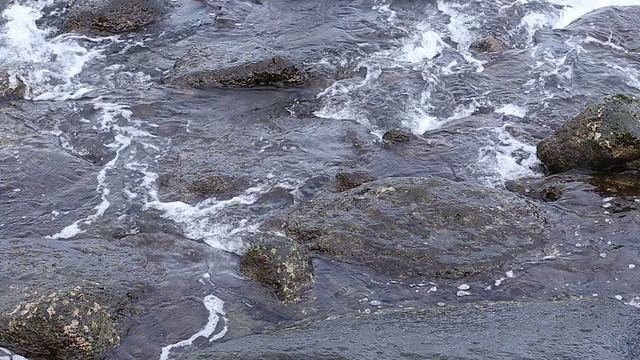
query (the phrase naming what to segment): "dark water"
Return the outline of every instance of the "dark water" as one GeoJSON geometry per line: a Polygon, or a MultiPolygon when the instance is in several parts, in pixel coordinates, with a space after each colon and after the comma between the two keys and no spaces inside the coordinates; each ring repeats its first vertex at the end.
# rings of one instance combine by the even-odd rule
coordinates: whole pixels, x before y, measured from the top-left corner
{"type": "MultiPolygon", "coordinates": [[[[563,184],[562,198],[546,204],[558,224],[553,241],[545,249],[513,261],[507,270],[468,279],[470,296],[458,296],[458,284],[434,279],[397,280],[384,278],[357,267],[315,258],[316,286],[301,305],[283,307],[267,292],[237,274],[238,255],[262,231],[277,231],[286,211],[332,186],[336,171],[360,168],[378,176],[433,176],[503,188],[510,180],[541,182],[542,171],[535,154],[535,143],[585,107],[611,93],[640,91],[640,56],[637,42],[639,6],[612,8],[567,24],[578,16],[606,5],[640,5],[640,1],[513,1],[341,1],[317,2],[278,0],[252,1],[180,1],[167,19],[138,33],[111,37],[58,34],[59,17],[49,15],[35,21],[46,4],[27,1],[5,9],[0,62],[5,70],[20,77],[31,87],[30,99],[0,104],[0,237],[119,237],[130,233],[160,231],[179,234],[229,254],[211,268],[212,294],[223,301],[229,319],[229,338],[298,319],[392,307],[491,299],[548,298],[579,296],[616,297],[635,305],[639,277],[638,236],[639,176],[633,173],[605,179],[586,173],[566,174],[547,181],[563,184]],[[160,85],[159,78],[194,45],[212,46],[223,59],[249,59],[276,53],[284,54],[320,75],[305,88],[210,89],[198,90],[160,85]],[[210,176],[232,177],[233,189],[217,199],[185,195],[179,188],[186,182],[210,176]],[[495,54],[474,54],[468,46],[489,32],[506,40],[511,49],[495,54]],[[390,149],[380,146],[383,131],[402,126],[420,136],[417,141],[390,149]]],[[[154,332],[143,324],[135,333],[154,332]]],[[[207,322],[204,307],[201,325],[207,322]]]]}

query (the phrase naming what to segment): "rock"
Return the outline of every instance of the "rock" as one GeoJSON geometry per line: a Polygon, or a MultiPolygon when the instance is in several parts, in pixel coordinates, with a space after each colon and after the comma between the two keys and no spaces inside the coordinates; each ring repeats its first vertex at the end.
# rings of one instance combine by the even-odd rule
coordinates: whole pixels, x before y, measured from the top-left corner
{"type": "Polygon", "coordinates": [[[324,195],[292,211],[285,219],[286,234],[294,240],[322,253],[347,262],[365,265],[381,273],[405,277],[425,275],[449,278],[460,278],[498,268],[512,257],[542,243],[546,237],[547,220],[545,212],[532,202],[505,191],[474,186],[442,179],[410,178],[391,178],[370,182],[347,192],[324,195]]]}
{"type": "MultiPolygon", "coordinates": [[[[218,265],[226,255],[212,251],[208,246],[179,237],[162,234],[139,234],[118,240],[93,238],[65,240],[34,238],[0,239],[0,337],[0,345],[30,359],[65,360],[131,358],[159,358],[162,346],[188,337],[202,329],[206,322],[208,312],[202,305],[203,294],[211,291],[209,283],[198,283],[203,273],[219,271],[218,265]],[[114,356],[116,349],[120,355],[114,356]]],[[[228,265],[228,271],[237,265],[228,265]]]]}
{"type": "Polygon", "coordinates": [[[471,49],[472,49],[478,52],[485,53],[493,53],[503,51],[507,49],[507,46],[504,41],[494,36],[489,36],[476,42],[471,45],[471,49]]]}
{"type": "Polygon", "coordinates": [[[26,91],[26,86],[21,80],[16,77],[4,72],[0,72],[0,99],[24,99],[26,91]]]}
{"type": "MultiPolygon", "coordinates": [[[[609,42],[630,52],[634,52],[640,50],[640,41],[636,35],[640,30],[640,24],[636,21],[640,15],[640,7],[636,6],[606,6],[594,10],[579,17],[563,28],[565,30],[571,32],[574,36],[589,37],[605,42],[609,42]]],[[[588,49],[589,44],[585,42],[584,46],[588,49]]],[[[595,42],[592,46],[598,46],[595,42]]]]}
{"type": "Polygon", "coordinates": [[[407,142],[414,138],[413,134],[410,133],[406,131],[399,129],[393,129],[386,132],[385,133],[382,138],[384,142],[391,143],[398,143],[407,142]]]}
{"type": "Polygon", "coordinates": [[[367,172],[363,171],[355,171],[353,172],[341,172],[337,173],[335,177],[338,184],[339,191],[346,191],[359,186],[365,183],[376,180],[373,176],[367,172]]]}
{"type": "Polygon", "coordinates": [[[124,323],[126,319],[122,314],[131,310],[131,300],[124,294],[112,294],[109,288],[104,289],[99,283],[77,285],[74,289],[57,289],[42,293],[34,292],[8,312],[4,312],[0,317],[0,342],[8,344],[15,350],[20,350],[31,358],[82,359],[98,357],[108,350],[119,345],[128,328],[124,323]]]}
{"type": "Polygon", "coordinates": [[[539,142],[537,146],[537,156],[552,174],[574,169],[590,169],[598,171],[614,167],[619,167],[640,158],[640,103],[636,97],[620,94],[605,98],[603,102],[590,106],[573,119],[568,121],[552,135],[539,142]]]}
{"type": "Polygon", "coordinates": [[[565,190],[565,187],[562,181],[555,181],[551,179],[541,179],[536,178],[532,179],[519,179],[505,182],[505,187],[510,191],[520,194],[520,195],[547,202],[553,202],[558,200],[562,197],[565,190]]]}
{"type": "Polygon", "coordinates": [[[70,132],[61,134],[59,138],[61,146],[72,154],[80,158],[90,162],[95,165],[102,166],[109,162],[115,156],[114,152],[109,150],[102,142],[97,132],[94,131],[90,132],[70,132]]]}
{"type": "Polygon", "coordinates": [[[136,30],[157,21],[168,9],[170,3],[166,0],[77,0],[72,4],[63,26],[65,31],[91,30],[118,33],[136,30]]]}
{"type": "Polygon", "coordinates": [[[264,240],[250,247],[243,257],[241,264],[241,270],[244,275],[259,282],[272,289],[280,300],[286,303],[299,302],[302,296],[302,292],[313,282],[313,272],[311,259],[306,248],[300,245],[281,238],[272,237],[264,240]]]}
{"type": "Polygon", "coordinates": [[[247,61],[239,64],[235,61],[230,61],[225,63],[220,61],[221,56],[214,54],[212,49],[193,48],[184,57],[175,62],[174,67],[163,80],[163,82],[177,85],[203,88],[210,87],[252,87],[264,85],[300,85],[305,83],[307,76],[297,65],[287,58],[279,55],[271,56],[258,60],[247,61]]]}
{"type": "Polygon", "coordinates": [[[356,358],[385,359],[446,359],[469,360],[494,359],[538,359],[542,353],[548,359],[631,359],[640,356],[637,316],[633,307],[610,300],[566,300],[549,302],[496,302],[461,304],[438,307],[391,309],[368,314],[342,316],[249,336],[218,343],[205,349],[183,356],[180,360],[226,359],[352,359],[356,358]]]}
{"type": "Polygon", "coordinates": [[[145,283],[159,281],[160,277],[154,278],[153,274],[146,273],[137,261],[142,259],[139,253],[127,256],[128,251],[116,250],[114,246],[107,246],[98,240],[58,241],[51,239],[11,239],[0,241],[0,271],[3,275],[0,281],[0,288],[4,289],[0,294],[0,344],[29,358],[36,359],[80,359],[97,358],[111,348],[117,347],[131,325],[131,317],[136,299],[145,290],[145,283]]]}

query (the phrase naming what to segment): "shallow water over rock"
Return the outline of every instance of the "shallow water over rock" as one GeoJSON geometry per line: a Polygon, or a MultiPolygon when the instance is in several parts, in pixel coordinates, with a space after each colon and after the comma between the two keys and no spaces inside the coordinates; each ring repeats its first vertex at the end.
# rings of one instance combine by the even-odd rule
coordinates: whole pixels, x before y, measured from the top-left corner
{"type": "MultiPolygon", "coordinates": [[[[310,332],[296,332],[274,345],[275,352],[287,348],[286,338],[310,346],[325,324],[317,320],[404,308],[439,309],[438,302],[459,310],[459,324],[504,326],[512,333],[557,321],[543,316],[537,326],[526,324],[541,313],[563,315],[572,331],[599,322],[602,326],[575,333],[584,342],[541,342],[520,353],[499,346],[500,354],[523,355],[574,344],[584,358],[637,356],[637,349],[608,340],[616,333],[631,334],[640,278],[638,175],[632,166],[620,174],[576,170],[548,177],[536,156],[536,144],[590,105],[616,93],[638,94],[640,87],[635,39],[639,1],[536,0],[532,1],[385,1],[373,0],[314,2],[282,0],[176,1],[164,16],[136,31],[116,35],[96,32],[64,33],[63,22],[69,10],[64,3],[26,0],[3,5],[0,69],[25,84],[23,98],[5,98],[0,105],[0,240],[12,243],[1,251],[0,283],[37,281],[37,272],[53,275],[21,261],[52,266],[52,255],[87,279],[93,276],[125,281],[126,273],[113,273],[118,266],[133,270],[131,261],[156,275],[132,271],[151,291],[137,303],[141,312],[118,348],[109,351],[109,359],[170,359],[214,352],[238,351],[244,340],[260,345],[272,338],[255,335],[303,321],[312,323],[310,332]],[[525,203],[542,210],[550,223],[548,240],[501,260],[500,265],[456,279],[438,277],[428,272],[408,279],[320,253],[313,254],[314,281],[297,304],[282,304],[271,290],[240,275],[240,255],[264,235],[283,236],[286,215],[304,208],[313,199],[341,199],[335,174],[365,172],[366,179],[431,178],[453,185],[440,204],[442,211],[468,205],[468,198],[458,189],[467,186],[505,197],[506,209],[525,203]],[[223,63],[233,59],[239,64],[280,53],[308,74],[305,84],[224,88],[194,88],[162,83],[179,58],[204,45],[223,63]],[[505,41],[505,49],[487,54],[471,50],[475,42],[492,36],[505,41]],[[473,310],[476,302],[524,301],[526,305],[498,305],[499,312],[473,310]],[[572,302],[577,298],[596,298],[594,309],[572,302]],[[608,307],[615,301],[620,321],[600,310],[608,307]],[[602,347],[577,346],[602,335],[602,347]],[[548,300],[568,301],[566,308],[548,300]],[[163,233],[160,237],[132,234],[163,233]]],[[[370,350],[352,347],[354,339],[345,334],[346,348],[324,353],[353,359],[370,350]]],[[[402,323],[430,323],[446,335],[447,317],[421,320],[394,319],[402,323]]],[[[340,329],[368,329],[368,319],[341,322],[340,329]]],[[[426,356],[409,337],[404,347],[414,356],[426,356]]],[[[55,288],[58,280],[43,276],[38,284],[55,288]]],[[[469,348],[443,346],[443,357],[469,348]]],[[[335,208],[337,218],[349,216],[335,208]]]]}

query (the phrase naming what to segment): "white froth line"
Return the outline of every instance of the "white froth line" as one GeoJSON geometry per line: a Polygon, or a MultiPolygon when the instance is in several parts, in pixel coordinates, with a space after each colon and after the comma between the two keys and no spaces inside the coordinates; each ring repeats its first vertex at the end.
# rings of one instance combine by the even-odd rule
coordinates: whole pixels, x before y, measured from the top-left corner
{"type": "Polygon", "coordinates": [[[228,329],[227,323],[228,319],[223,317],[225,324],[222,330],[213,336],[221,315],[223,316],[226,314],[223,308],[225,303],[220,299],[213,295],[209,295],[204,298],[203,303],[205,307],[209,312],[209,316],[208,321],[203,330],[200,331],[193,335],[188,339],[163,347],[161,353],[160,360],[169,360],[169,353],[171,349],[187,347],[192,345],[194,340],[200,337],[209,338],[209,342],[212,342],[221,338],[227,333],[228,329]]]}

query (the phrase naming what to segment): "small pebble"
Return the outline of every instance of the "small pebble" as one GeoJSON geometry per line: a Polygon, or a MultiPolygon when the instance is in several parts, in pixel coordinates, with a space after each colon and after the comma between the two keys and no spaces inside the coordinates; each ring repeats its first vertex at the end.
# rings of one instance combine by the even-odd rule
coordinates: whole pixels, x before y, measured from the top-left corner
{"type": "Polygon", "coordinates": [[[629,269],[633,269],[637,266],[634,264],[629,264],[628,267],[629,269]]]}
{"type": "Polygon", "coordinates": [[[622,301],[623,297],[620,295],[615,295],[615,299],[620,300],[618,301],[622,301]]]}
{"type": "Polygon", "coordinates": [[[471,287],[467,284],[462,284],[458,286],[458,289],[461,290],[469,290],[470,288],[471,287]]]}

